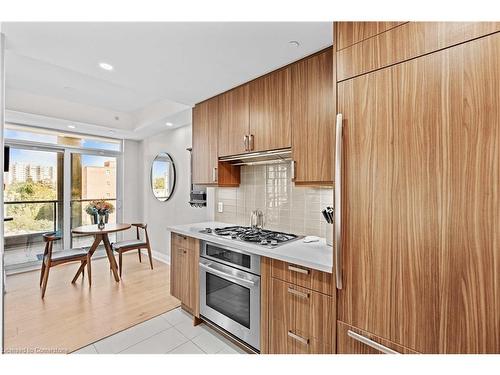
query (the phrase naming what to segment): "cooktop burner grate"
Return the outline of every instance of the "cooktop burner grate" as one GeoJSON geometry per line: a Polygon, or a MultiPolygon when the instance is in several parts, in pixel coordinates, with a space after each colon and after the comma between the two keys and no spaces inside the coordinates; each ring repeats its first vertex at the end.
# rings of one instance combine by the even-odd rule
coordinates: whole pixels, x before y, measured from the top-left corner
{"type": "Polygon", "coordinates": [[[300,238],[297,235],[288,233],[273,231],[262,229],[240,226],[230,226],[232,227],[217,228],[213,229],[213,233],[220,236],[227,236],[233,239],[237,239],[248,242],[258,243],[262,245],[278,246],[278,245],[300,238]]]}

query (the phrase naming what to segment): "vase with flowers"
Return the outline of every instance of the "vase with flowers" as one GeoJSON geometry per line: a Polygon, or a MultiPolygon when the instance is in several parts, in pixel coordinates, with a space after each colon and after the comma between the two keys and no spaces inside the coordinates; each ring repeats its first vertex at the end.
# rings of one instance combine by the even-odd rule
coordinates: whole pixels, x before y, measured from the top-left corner
{"type": "Polygon", "coordinates": [[[104,229],[105,225],[108,221],[110,213],[114,212],[114,207],[111,203],[104,200],[94,200],[89,202],[85,209],[86,213],[90,215],[92,220],[92,224],[97,224],[99,229],[104,229]]]}

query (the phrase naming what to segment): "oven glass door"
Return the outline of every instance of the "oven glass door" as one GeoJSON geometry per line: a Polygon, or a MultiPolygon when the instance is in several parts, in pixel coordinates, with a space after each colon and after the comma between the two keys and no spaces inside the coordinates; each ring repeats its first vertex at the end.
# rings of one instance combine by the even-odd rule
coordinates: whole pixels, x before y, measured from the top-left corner
{"type": "Polygon", "coordinates": [[[206,273],[206,305],[238,323],[246,328],[250,329],[250,289],[246,287],[220,277],[210,273],[206,273]]]}
{"type": "Polygon", "coordinates": [[[211,260],[200,257],[200,311],[201,315],[253,347],[259,350],[260,322],[260,277],[256,275],[221,264],[211,260]]]}

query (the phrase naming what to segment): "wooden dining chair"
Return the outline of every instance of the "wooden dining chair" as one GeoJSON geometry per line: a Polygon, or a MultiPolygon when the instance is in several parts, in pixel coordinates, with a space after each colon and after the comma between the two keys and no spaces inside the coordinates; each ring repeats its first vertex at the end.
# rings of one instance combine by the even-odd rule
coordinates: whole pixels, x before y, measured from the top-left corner
{"type": "Polygon", "coordinates": [[[122,272],[122,254],[129,251],[136,250],[138,251],[139,261],[142,262],[141,255],[141,249],[147,249],[151,269],[153,269],[152,255],[150,243],[147,230],[147,224],[139,223],[134,224],[130,224],[136,228],[136,239],[132,240],[126,240],[117,242],[112,244],[113,250],[117,252],[119,256],[119,274],[121,278],[122,272]],[[144,230],[144,239],[140,238],[140,229],[144,230]]]}
{"type": "MultiPolygon", "coordinates": [[[[62,264],[79,261],[84,267],[87,266],[88,278],[89,286],[91,286],[91,262],[90,255],[87,250],[82,249],[68,250],[53,252],[53,242],[62,238],[54,233],[48,233],[43,235],[43,237],[45,244],[45,248],[42,262],[40,278],[40,287],[42,287],[42,300],[44,297],[48,281],[49,273],[50,268],[62,264]]],[[[78,276],[74,276],[72,283],[76,282],[78,276]]],[[[82,272],[82,281],[84,277],[84,272],[82,272]]]]}

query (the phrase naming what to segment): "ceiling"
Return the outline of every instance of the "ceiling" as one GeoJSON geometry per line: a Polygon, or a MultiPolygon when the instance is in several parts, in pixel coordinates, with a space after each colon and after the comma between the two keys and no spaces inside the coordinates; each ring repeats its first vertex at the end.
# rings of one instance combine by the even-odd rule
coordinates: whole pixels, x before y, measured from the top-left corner
{"type": "Polygon", "coordinates": [[[250,22],[232,23],[210,22],[153,22],[145,23],[105,22],[101,23],[83,22],[8,22],[2,24],[2,30],[6,35],[6,105],[9,113],[30,113],[38,116],[57,117],[77,123],[80,131],[85,131],[85,124],[90,125],[88,131],[106,132],[125,138],[140,139],[166,129],[166,121],[174,123],[174,128],[191,122],[191,107],[196,103],[331,45],[332,41],[332,28],[329,22],[250,22]],[[106,72],[97,65],[105,61],[115,68],[106,72]],[[290,44],[293,39],[301,44],[297,47],[290,44]]]}

